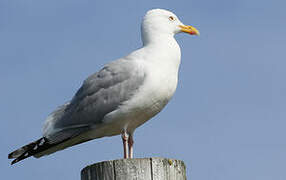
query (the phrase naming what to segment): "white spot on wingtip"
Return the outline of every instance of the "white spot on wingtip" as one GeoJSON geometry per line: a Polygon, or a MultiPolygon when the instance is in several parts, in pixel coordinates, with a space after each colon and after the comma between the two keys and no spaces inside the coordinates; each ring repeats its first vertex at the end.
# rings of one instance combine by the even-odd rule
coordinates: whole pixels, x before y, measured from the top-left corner
{"type": "Polygon", "coordinates": [[[39,143],[39,146],[41,146],[45,143],[45,139],[43,138],[42,138],[39,143]]]}
{"type": "Polygon", "coordinates": [[[36,150],[38,147],[38,145],[35,145],[33,148],[33,150],[36,150]]]}

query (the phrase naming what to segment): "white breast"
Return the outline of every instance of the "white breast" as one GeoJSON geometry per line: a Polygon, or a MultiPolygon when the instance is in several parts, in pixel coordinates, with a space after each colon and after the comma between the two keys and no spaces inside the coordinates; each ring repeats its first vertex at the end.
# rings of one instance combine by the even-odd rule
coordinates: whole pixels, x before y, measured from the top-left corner
{"type": "Polygon", "coordinates": [[[162,110],[172,97],[175,91],[177,86],[178,76],[178,67],[171,63],[166,63],[168,62],[163,63],[159,61],[156,62],[144,62],[144,67],[146,71],[146,78],[142,86],[135,95],[120,108],[122,111],[120,112],[128,112],[125,117],[127,117],[125,125],[127,126],[127,129],[134,129],[142,124],[154,116],[162,110]]]}
{"type": "Polygon", "coordinates": [[[117,133],[123,130],[121,129],[126,129],[130,132],[132,132],[139,126],[154,116],[163,109],[172,97],[175,91],[177,86],[178,76],[178,72],[180,61],[180,48],[174,40],[174,44],[168,44],[164,47],[162,45],[153,52],[154,48],[150,51],[147,46],[144,50],[135,52],[129,56],[129,58],[134,60],[138,66],[145,72],[146,76],[144,83],[138,90],[133,97],[120,106],[121,107],[109,114],[104,118],[104,122],[110,124],[111,122],[113,129],[118,129],[117,133]],[[137,57],[133,59],[133,58],[132,56],[137,57]],[[145,53],[140,53],[143,51],[145,53]]]}

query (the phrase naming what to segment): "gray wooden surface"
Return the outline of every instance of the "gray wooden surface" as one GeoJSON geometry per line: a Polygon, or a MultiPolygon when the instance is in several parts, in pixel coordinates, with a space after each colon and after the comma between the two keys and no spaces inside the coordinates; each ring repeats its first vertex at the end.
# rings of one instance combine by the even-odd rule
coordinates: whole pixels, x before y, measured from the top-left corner
{"type": "Polygon", "coordinates": [[[161,158],[144,158],[140,159],[124,159],[108,161],[101,162],[85,167],[81,172],[81,180],[186,180],[186,168],[183,161],[171,159],[161,158]]]}

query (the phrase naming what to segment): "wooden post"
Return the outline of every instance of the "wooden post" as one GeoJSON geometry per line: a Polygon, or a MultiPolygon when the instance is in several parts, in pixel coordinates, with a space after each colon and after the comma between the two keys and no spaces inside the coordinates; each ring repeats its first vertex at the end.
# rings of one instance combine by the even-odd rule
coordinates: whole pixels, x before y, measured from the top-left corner
{"type": "Polygon", "coordinates": [[[185,165],[183,161],[171,159],[161,158],[141,158],[139,159],[124,159],[108,161],[101,162],[85,167],[81,172],[81,180],[186,180],[186,169],[185,165]]]}

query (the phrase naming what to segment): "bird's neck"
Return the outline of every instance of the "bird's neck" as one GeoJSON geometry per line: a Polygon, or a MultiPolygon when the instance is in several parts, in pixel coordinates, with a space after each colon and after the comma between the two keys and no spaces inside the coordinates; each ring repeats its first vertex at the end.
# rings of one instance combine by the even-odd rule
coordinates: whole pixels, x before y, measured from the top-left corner
{"type": "Polygon", "coordinates": [[[148,36],[146,36],[142,37],[143,42],[143,46],[144,45],[142,49],[144,53],[145,59],[152,61],[154,63],[162,64],[162,66],[169,66],[173,69],[177,71],[178,71],[181,59],[181,53],[180,48],[178,44],[173,35],[161,34],[156,34],[158,35],[152,37],[148,36]]]}
{"type": "Polygon", "coordinates": [[[157,44],[162,45],[162,43],[166,42],[166,43],[168,42],[173,43],[177,43],[175,39],[173,34],[169,34],[153,33],[146,33],[142,32],[142,38],[143,46],[147,46],[151,44],[151,45],[155,45],[157,44]]]}

